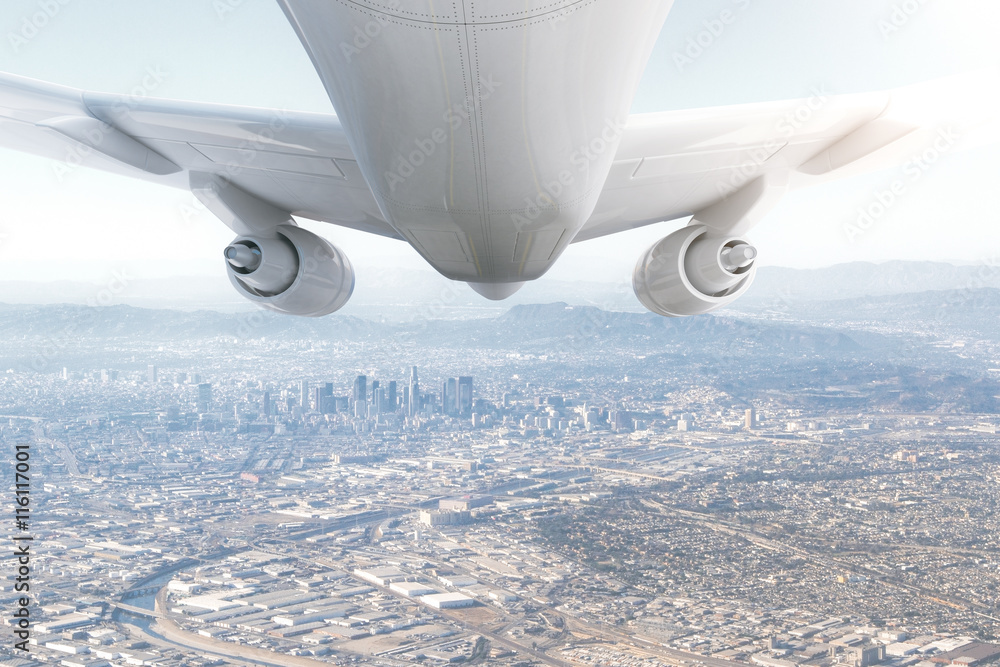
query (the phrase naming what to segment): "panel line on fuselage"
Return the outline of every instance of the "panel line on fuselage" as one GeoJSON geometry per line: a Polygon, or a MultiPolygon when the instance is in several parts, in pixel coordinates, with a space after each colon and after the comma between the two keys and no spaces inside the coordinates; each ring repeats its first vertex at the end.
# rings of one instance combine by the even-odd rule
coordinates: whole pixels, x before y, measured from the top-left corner
{"type": "MultiPolygon", "coordinates": [[[[486,271],[489,278],[495,277],[495,272],[492,259],[492,246],[490,232],[489,201],[488,196],[485,135],[484,129],[483,106],[481,91],[476,26],[466,23],[464,27],[465,39],[462,55],[468,59],[468,71],[471,76],[466,79],[467,99],[472,101],[469,111],[469,122],[472,139],[473,160],[476,167],[477,200],[479,205],[479,215],[485,254],[486,271]],[[471,85],[471,91],[467,88],[471,85]]],[[[477,258],[475,262],[478,276],[484,278],[483,267],[477,258]]],[[[471,247],[475,243],[471,235],[466,234],[471,247]]],[[[461,4],[464,18],[466,9],[464,0],[461,4]]],[[[462,71],[464,78],[467,70],[463,63],[462,71]]]]}

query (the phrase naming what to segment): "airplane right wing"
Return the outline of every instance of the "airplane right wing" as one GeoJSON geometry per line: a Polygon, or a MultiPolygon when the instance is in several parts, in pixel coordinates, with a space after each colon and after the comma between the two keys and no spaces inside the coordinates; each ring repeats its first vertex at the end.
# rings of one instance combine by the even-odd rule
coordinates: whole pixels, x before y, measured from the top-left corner
{"type": "Polygon", "coordinates": [[[621,145],[594,214],[575,240],[582,241],[658,222],[691,216],[723,226],[735,225],[740,221],[713,220],[740,208],[739,198],[760,200],[752,219],[743,221],[737,229],[747,229],[788,190],[896,166],[902,166],[910,159],[919,159],[926,151],[944,153],[1000,140],[1000,70],[996,68],[880,93],[832,96],[818,89],[810,98],[791,101],[633,115],[624,130],[621,145]]]}

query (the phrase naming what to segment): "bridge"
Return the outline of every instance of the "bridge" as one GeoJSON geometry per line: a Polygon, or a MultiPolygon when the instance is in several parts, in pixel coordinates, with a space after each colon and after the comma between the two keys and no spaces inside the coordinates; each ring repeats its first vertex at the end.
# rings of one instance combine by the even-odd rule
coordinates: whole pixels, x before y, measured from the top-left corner
{"type": "Polygon", "coordinates": [[[168,615],[161,612],[133,606],[119,601],[111,601],[107,603],[109,607],[127,614],[138,617],[152,620],[167,619],[168,615]]]}
{"type": "Polygon", "coordinates": [[[155,594],[159,591],[160,587],[156,586],[152,586],[144,588],[132,588],[125,592],[121,597],[121,601],[124,601],[155,594]]]}

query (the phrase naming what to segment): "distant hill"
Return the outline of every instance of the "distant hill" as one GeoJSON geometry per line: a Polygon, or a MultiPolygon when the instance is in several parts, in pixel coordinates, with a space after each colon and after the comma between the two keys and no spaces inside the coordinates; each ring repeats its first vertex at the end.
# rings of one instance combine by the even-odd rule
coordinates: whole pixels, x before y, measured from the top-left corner
{"type": "Polygon", "coordinates": [[[1000,288],[1000,265],[958,266],[945,263],[893,261],[879,264],[858,262],[811,270],[765,267],[759,270],[754,284],[746,296],[734,308],[741,309],[754,307],[765,301],[777,305],[807,301],[821,301],[950,290],[973,290],[986,287],[1000,288]]]}
{"type": "MultiPolygon", "coordinates": [[[[645,312],[631,291],[630,276],[623,275],[619,282],[561,281],[546,278],[530,283],[508,300],[498,303],[482,299],[464,284],[451,282],[429,269],[419,270],[359,267],[356,291],[344,314],[375,321],[410,321],[429,317],[450,319],[497,316],[516,305],[561,302],[613,311],[645,312]]],[[[737,312],[796,309],[801,303],[947,290],[964,290],[988,287],[1000,289],[1000,266],[962,266],[929,262],[889,262],[881,264],[853,263],[811,270],[762,267],[751,290],[730,308],[737,312]]],[[[237,295],[222,272],[214,276],[190,276],[171,279],[133,280],[107,304],[187,310],[207,309],[228,312],[252,311],[253,306],[237,295]]],[[[7,282],[0,282],[0,302],[25,304],[96,303],[99,296],[110,296],[101,285],[78,282],[7,282]]]]}
{"type": "Polygon", "coordinates": [[[655,384],[687,377],[733,396],[762,397],[775,392],[802,408],[826,405],[834,399],[840,407],[867,411],[874,405],[907,410],[943,409],[995,413],[1000,386],[983,365],[981,355],[955,354],[949,342],[935,346],[937,339],[997,334],[992,331],[1000,303],[1000,289],[940,291],[803,304],[803,317],[726,315],[673,319],[647,313],[619,312],[562,303],[516,305],[495,316],[458,319],[415,318],[406,322],[378,322],[342,314],[316,319],[287,317],[263,311],[237,313],[136,308],[132,306],[0,305],[0,369],[30,370],[52,374],[63,368],[138,370],[153,362],[164,368],[191,368],[193,350],[202,358],[233,358],[244,364],[279,355],[315,357],[316,343],[333,344],[337,355],[368,361],[373,354],[434,360],[437,367],[492,359],[537,373],[563,367],[580,378],[613,375],[655,384]],[[124,350],[146,350],[140,355],[123,355],[124,350]]]}
{"type": "Polygon", "coordinates": [[[790,311],[798,318],[815,324],[830,323],[852,327],[856,324],[869,324],[932,335],[969,336],[990,340],[1000,340],[1000,327],[997,323],[1000,312],[1000,289],[990,288],[941,290],[910,294],[899,294],[827,301],[815,301],[797,304],[790,311]]]}
{"type": "Polygon", "coordinates": [[[102,340],[138,338],[150,341],[206,341],[217,338],[294,340],[415,342],[424,347],[489,348],[541,354],[573,353],[609,345],[654,353],[672,348],[717,352],[737,346],[772,346],[774,350],[844,352],[858,349],[858,344],[847,334],[816,327],[743,321],[737,318],[705,316],[679,319],[664,318],[648,313],[611,312],[592,307],[558,303],[543,305],[518,305],[497,317],[456,320],[421,319],[403,323],[379,323],[340,314],[318,319],[287,317],[263,311],[232,313],[146,309],[129,306],[98,308],[69,305],[0,305],[0,338],[13,342],[19,340],[39,341],[102,340]]]}

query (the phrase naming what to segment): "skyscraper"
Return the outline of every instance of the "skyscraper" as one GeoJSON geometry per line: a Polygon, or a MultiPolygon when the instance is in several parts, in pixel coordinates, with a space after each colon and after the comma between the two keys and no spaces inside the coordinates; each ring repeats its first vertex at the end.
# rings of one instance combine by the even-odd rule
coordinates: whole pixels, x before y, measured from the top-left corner
{"type": "Polygon", "coordinates": [[[158,371],[156,366],[151,364],[147,366],[147,382],[150,384],[156,384],[158,381],[158,371]]]}
{"type": "Polygon", "coordinates": [[[457,382],[458,388],[456,400],[457,400],[457,411],[460,416],[470,416],[472,412],[473,400],[473,378],[469,376],[460,376],[457,382]]]}
{"type": "Polygon", "coordinates": [[[455,378],[449,378],[443,382],[442,391],[442,411],[444,414],[451,415],[457,414],[458,410],[458,380],[455,378]]]}
{"type": "Polygon", "coordinates": [[[358,375],[354,383],[353,394],[353,399],[356,404],[358,403],[365,404],[367,401],[367,377],[364,375],[358,375]]]}
{"type": "Polygon", "coordinates": [[[409,397],[407,415],[414,416],[418,414],[420,407],[420,399],[418,379],[418,370],[416,366],[412,366],[409,384],[409,397]]]}
{"type": "Polygon", "coordinates": [[[309,387],[308,381],[304,380],[300,380],[299,386],[300,398],[300,405],[304,411],[308,411],[310,406],[309,387]]]}
{"type": "Polygon", "coordinates": [[[747,430],[751,430],[755,428],[756,422],[756,415],[755,408],[750,408],[745,411],[745,427],[747,430]]]}
{"type": "Polygon", "coordinates": [[[337,408],[336,401],[333,394],[333,383],[325,383],[320,392],[320,401],[318,405],[318,411],[324,414],[332,414],[337,412],[337,408]]]}
{"type": "Polygon", "coordinates": [[[397,382],[394,380],[389,382],[388,386],[387,409],[388,412],[396,412],[397,408],[397,382]]]}
{"type": "Polygon", "coordinates": [[[196,410],[200,413],[208,412],[212,402],[212,387],[211,383],[200,383],[197,387],[197,395],[196,410]]]}

